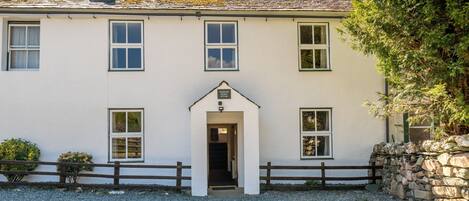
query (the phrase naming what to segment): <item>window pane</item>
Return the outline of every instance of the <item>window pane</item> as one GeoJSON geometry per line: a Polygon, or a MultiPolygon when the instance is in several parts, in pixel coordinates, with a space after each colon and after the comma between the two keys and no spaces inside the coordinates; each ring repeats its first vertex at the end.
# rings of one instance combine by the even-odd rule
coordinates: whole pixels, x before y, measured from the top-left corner
{"type": "Polygon", "coordinates": [[[112,67],[115,68],[125,68],[126,66],[126,49],[124,48],[113,48],[112,59],[112,67]]]}
{"type": "Polygon", "coordinates": [[[228,129],[226,128],[218,128],[218,133],[221,134],[228,134],[228,129]]]}
{"type": "Polygon", "coordinates": [[[25,46],[26,40],[26,27],[22,26],[12,26],[11,29],[10,37],[11,37],[10,41],[10,45],[13,46],[25,46]]]}
{"type": "MultiPolygon", "coordinates": [[[[330,137],[328,136],[317,136],[317,156],[329,156],[330,154],[330,142],[329,144],[330,137]]],[[[318,115],[319,117],[319,114],[318,115]]]]}
{"type": "Polygon", "coordinates": [[[141,24],[139,23],[128,23],[128,43],[141,43],[141,24]]]}
{"type": "Polygon", "coordinates": [[[128,132],[140,132],[142,131],[141,127],[141,112],[128,112],[128,132]]]}
{"type": "Polygon", "coordinates": [[[304,69],[312,69],[314,67],[313,62],[313,50],[301,50],[301,68],[304,69]]]}
{"type": "Polygon", "coordinates": [[[126,139],[124,138],[112,138],[112,158],[115,159],[125,159],[126,147],[126,139]]]}
{"type": "Polygon", "coordinates": [[[223,68],[235,68],[235,49],[233,48],[224,48],[223,51],[223,68]]]}
{"type": "Polygon", "coordinates": [[[329,131],[329,112],[325,111],[317,111],[317,131],[329,131]]]}
{"type": "Polygon", "coordinates": [[[124,112],[112,112],[112,132],[115,133],[119,133],[126,132],[126,113],[124,112]]]}
{"type": "Polygon", "coordinates": [[[218,49],[208,49],[208,59],[207,64],[208,62],[208,68],[221,68],[221,49],[217,48],[218,49]]]}
{"type": "Polygon", "coordinates": [[[233,24],[223,24],[222,27],[222,42],[225,43],[235,43],[235,25],[233,24]]]}
{"type": "Polygon", "coordinates": [[[314,44],[326,44],[326,26],[324,25],[319,25],[321,26],[315,25],[314,28],[314,44]]]}
{"type": "Polygon", "coordinates": [[[327,63],[327,51],[324,49],[316,49],[314,50],[315,62],[315,67],[321,69],[326,69],[328,68],[327,63]]]}
{"type": "Polygon", "coordinates": [[[409,135],[410,141],[418,144],[419,143],[425,141],[423,140],[427,140],[431,139],[431,129],[429,128],[414,128],[410,127],[409,130],[409,135]]]}
{"type": "Polygon", "coordinates": [[[313,136],[303,136],[302,142],[303,144],[303,156],[314,156],[316,155],[315,150],[316,143],[315,142],[315,137],[313,136]]]}
{"type": "Polygon", "coordinates": [[[28,51],[28,68],[32,68],[35,69],[39,68],[39,58],[40,52],[37,50],[30,50],[32,51],[28,51]]]}
{"type": "Polygon", "coordinates": [[[124,23],[112,23],[112,42],[115,43],[126,43],[126,24],[124,23]]]}
{"type": "Polygon", "coordinates": [[[13,50],[9,53],[11,54],[10,68],[15,69],[26,68],[27,66],[27,51],[23,50],[13,50]]]}
{"type": "Polygon", "coordinates": [[[141,63],[142,58],[141,48],[129,48],[128,51],[128,59],[129,61],[128,68],[140,68],[142,67],[141,63]]]}
{"type": "Polygon", "coordinates": [[[220,43],[220,24],[209,24],[207,25],[208,43],[220,43]]]}
{"type": "Polygon", "coordinates": [[[140,137],[129,137],[128,140],[128,158],[141,158],[142,156],[142,138],[140,137]]]}
{"type": "Polygon", "coordinates": [[[315,112],[313,111],[304,111],[303,110],[302,115],[303,131],[315,131],[315,112]]]}
{"type": "Polygon", "coordinates": [[[300,26],[300,38],[301,44],[313,44],[312,27],[313,26],[307,25],[303,26],[300,26]]]}
{"type": "Polygon", "coordinates": [[[32,27],[28,27],[28,46],[39,46],[40,44],[40,34],[39,27],[37,26],[30,26],[32,27]]]}

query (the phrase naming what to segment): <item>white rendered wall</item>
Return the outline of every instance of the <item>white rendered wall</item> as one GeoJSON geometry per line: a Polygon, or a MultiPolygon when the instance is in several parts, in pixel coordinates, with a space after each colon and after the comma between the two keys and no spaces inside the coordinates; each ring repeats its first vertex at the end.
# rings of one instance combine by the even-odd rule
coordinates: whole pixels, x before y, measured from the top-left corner
{"type": "MultiPolygon", "coordinates": [[[[259,139],[260,165],[270,161],[274,164],[319,165],[320,160],[300,160],[299,107],[332,107],[332,139],[334,160],[327,160],[326,164],[342,165],[349,164],[367,164],[372,145],[385,139],[384,121],[372,117],[362,105],[364,101],[377,99],[376,92],[383,91],[384,82],[382,77],[376,73],[374,59],[357,53],[341,40],[336,29],[341,21],[336,19],[275,19],[235,18],[204,18],[186,17],[181,21],[179,17],[139,17],[115,16],[111,18],[101,17],[94,19],[90,16],[71,18],[53,16],[49,18],[36,18],[41,21],[41,42],[40,71],[16,72],[0,71],[0,138],[21,137],[37,143],[42,151],[41,160],[54,162],[60,153],[68,151],[82,151],[91,153],[96,163],[105,163],[108,159],[108,108],[145,108],[145,164],[175,164],[177,160],[187,164],[191,164],[191,114],[187,107],[223,80],[260,105],[259,116],[260,135],[259,139]],[[145,46],[145,72],[108,72],[108,28],[110,19],[140,19],[144,21],[145,46]],[[239,72],[204,72],[204,20],[238,20],[239,46],[239,72]],[[297,22],[329,22],[330,36],[331,72],[298,72],[297,22]]],[[[10,17],[2,20],[20,20],[26,18],[10,17]]],[[[245,121],[256,118],[245,115],[245,121]]],[[[172,181],[161,181],[171,185],[172,181]]]]}

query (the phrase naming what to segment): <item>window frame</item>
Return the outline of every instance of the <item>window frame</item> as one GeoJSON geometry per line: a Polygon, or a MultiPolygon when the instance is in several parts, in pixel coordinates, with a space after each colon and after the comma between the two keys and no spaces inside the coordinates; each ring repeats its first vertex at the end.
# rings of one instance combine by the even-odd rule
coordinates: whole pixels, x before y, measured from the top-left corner
{"type": "Polygon", "coordinates": [[[206,20],[204,23],[204,71],[212,72],[221,71],[239,71],[239,52],[238,25],[238,21],[224,21],[216,20],[218,21],[210,20],[206,20]],[[220,62],[221,60],[220,68],[208,68],[208,50],[212,48],[213,49],[220,49],[220,62]],[[223,36],[222,27],[223,24],[233,24],[235,29],[234,31],[235,37],[235,43],[223,43],[222,40],[223,36]],[[208,43],[208,24],[220,24],[220,43],[208,43]],[[234,58],[235,64],[234,68],[223,68],[223,49],[234,49],[235,53],[235,57],[234,58]]]}
{"type": "Polygon", "coordinates": [[[41,43],[40,36],[41,30],[40,21],[9,21],[7,25],[7,66],[6,70],[9,71],[39,71],[40,69],[40,61],[41,49],[40,51],[41,43]],[[11,31],[12,27],[26,27],[25,32],[25,46],[23,47],[12,47],[11,42],[11,31]],[[27,52],[26,56],[27,62],[26,60],[27,66],[24,68],[12,68],[11,65],[11,60],[12,62],[11,55],[11,51],[20,51],[22,50],[27,52]],[[28,27],[39,27],[39,44],[40,45],[31,47],[32,46],[28,46],[28,27]],[[29,51],[39,51],[39,55],[38,68],[30,68],[28,67],[29,61],[29,51]]]}
{"type": "Polygon", "coordinates": [[[414,129],[424,129],[429,132],[428,133],[431,137],[434,133],[435,127],[435,121],[432,117],[432,119],[429,123],[429,125],[411,125],[408,119],[411,115],[412,114],[407,113],[403,113],[402,118],[403,116],[403,127],[404,141],[405,143],[410,142],[411,142],[410,137],[412,134],[411,130],[414,129]]]}
{"type": "MultiPolygon", "coordinates": [[[[304,107],[299,109],[299,119],[300,121],[299,126],[300,126],[299,130],[300,134],[300,159],[303,160],[316,160],[333,159],[333,131],[332,112],[332,108],[330,107],[304,107]],[[303,137],[317,137],[319,136],[328,136],[329,138],[329,155],[321,156],[305,156],[304,154],[304,150],[303,137]],[[328,131],[317,131],[317,126],[315,129],[316,131],[304,131],[303,128],[303,112],[309,112],[313,111],[316,112],[315,113],[315,117],[317,117],[317,112],[319,111],[320,112],[325,111],[329,113],[329,127],[328,131]]],[[[316,140],[315,153],[317,153],[317,142],[316,140]]],[[[315,121],[317,121],[317,118],[315,118],[315,121]]]]}
{"type": "Polygon", "coordinates": [[[114,72],[125,72],[140,71],[144,71],[145,69],[145,53],[144,24],[144,20],[116,20],[113,19],[109,20],[109,37],[108,42],[109,40],[109,46],[108,50],[109,54],[109,71],[114,72]],[[112,25],[115,23],[125,23],[126,25],[126,43],[113,43],[113,32],[112,25]],[[124,68],[114,68],[113,65],[113,48],[125,48],[126,50],[126,67],[124,68]],[[141,26],[141,42],[139,43],[128,43],[128,23],[139,23],[141,26]],[[141,59],[140,57],[141,67],[139,68],[129,68],[128,66],[129,62],[128,57],[128,49],[130,48],[137,48],[141,49],[141,59]]]}
{"type": "MultiPolygon", "coordinates": [[[[297,38],[298,52],[297,50],[298,58],[298,68],[300,72],[311,72],[332,71],[330,59],[330,35],[329,22],[298,22],[297,27],[297,38]],[[327,56],[326,61],[327,59],[327,68],[302,68],[301,55],[301,50],[312,50],[314,55],[314,50],[317,50],[315,49],[320,50],[325,49],[326,51],[327,56]],[[314,44],[314,27],[315,25],[326,26],[326,44],[314,44]],[[306,26],[312,26],[312,36],[313,44],[301,44],[301,26],[306,26]]],[[[313,55],[313,65],[315,62],[315,58],[313,55]]]]}
{"type": "Polygon", "coordinates": [[[111,163],[118,161],[123,162],[135,163],[144,162],[145,154],[145,114],[143,108],[109,108],[108,111],[108,162],[111,163]],[[113,159],[112,156],[113,151],[112,142],[112,138],[126,138],[126,157],[123,159],[113,159]],[[112,116],[113,112],[125,112],[126,116],[126,132],[122,133],[114,133],[112,128],[113,128],[112,116]],[[142,146],[141,147],[141,158],[128,158],[128,137],[140,137],[142,146]],[[128,132],[128,112],[141,112],[141,132],[128,132]]]}

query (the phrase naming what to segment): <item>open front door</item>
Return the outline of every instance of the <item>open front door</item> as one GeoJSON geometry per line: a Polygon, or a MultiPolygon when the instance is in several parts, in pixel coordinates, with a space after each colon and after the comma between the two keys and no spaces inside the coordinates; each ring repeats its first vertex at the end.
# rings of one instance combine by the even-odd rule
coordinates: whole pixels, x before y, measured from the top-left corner
{"type": "Polygon", "coordinates": [[[208,147],[209,171],[208,186],[237,186],[237,156],[236,129],[236,125],[230,124],[224,125],[208,125],[208,147]]]}

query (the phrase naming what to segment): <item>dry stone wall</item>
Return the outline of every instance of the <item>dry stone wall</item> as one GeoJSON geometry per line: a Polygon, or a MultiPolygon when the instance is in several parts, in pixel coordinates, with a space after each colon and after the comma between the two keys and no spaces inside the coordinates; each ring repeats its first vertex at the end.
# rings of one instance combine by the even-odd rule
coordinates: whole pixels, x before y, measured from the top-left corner
{"type": "Polygon", "coordinates": [[[411,143],[381,143],[374,146],[370,161],[384,168],[376,173],[384,178],[378,183],[384,191],[397,197],[404,200],[424,200],[447,201],[465,201],[469,200],[469,134],[462,136],[453,136],[441,141],[436,141],[428,140],[419,145],[411,143]]]}

